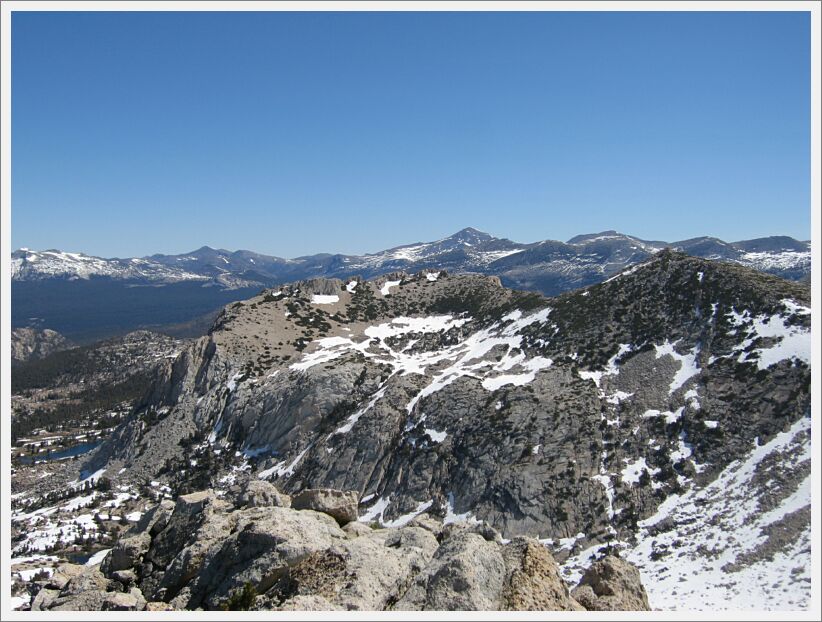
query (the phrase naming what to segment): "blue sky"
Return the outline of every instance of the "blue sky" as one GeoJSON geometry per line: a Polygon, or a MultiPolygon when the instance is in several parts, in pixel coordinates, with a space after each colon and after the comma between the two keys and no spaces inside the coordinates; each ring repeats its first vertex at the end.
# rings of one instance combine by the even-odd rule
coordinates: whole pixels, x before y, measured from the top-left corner
{"type": "Polygon", "coordinates": [[[290,257],[317,252],[368,253],[394,245],[440,238],[468,225],[521,242],[569,238],[579,233],[615,229],[648,239],[674,240],[711,234],[729,241],[778,234],[810,238],[810,21],[805,13],[19,13],[12,17],[12,246],[59,248],[109,257],[185,252],[205,244],[290,257]]]}

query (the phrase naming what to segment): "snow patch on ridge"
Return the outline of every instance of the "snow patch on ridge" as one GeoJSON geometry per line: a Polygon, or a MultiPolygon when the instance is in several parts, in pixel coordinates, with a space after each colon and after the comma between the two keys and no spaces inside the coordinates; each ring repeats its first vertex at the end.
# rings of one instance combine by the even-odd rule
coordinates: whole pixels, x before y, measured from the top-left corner
{"type": "Polygon", "coordinates": [[[327,295],[313,294],[311,301],[312,304],[333,304],[339,302],[339,295],[327,295]]]}
{"type": "Polygon", "coordinates": [[[389,295],[391,288],[399,286],[401,282],[399,279],[395,281],[388,281],[384,284],[380,290],[381,294],[385,296],[389,295]]]}
{"type": "Polygon", "coordinates": [[[641,457],[634,461],[627,458],[623,460],[626,464],[625,468],[621,471],[621,478],[623,483],[633,485],[638,483],[642,474],[647,472],[651,476],[655,475],[660,472],[660,468],[650,468],[647,464],[644,457],[641,457]]]}
{"type": "Polygon", "coordinates": [[[677,342],[672,343],[667,340],[661,345],[654,345],[657,360],[658,359],[668,355],[681,364],[670,384],[669,391],[671,395],[694,376],[699,374],[700,370],[696,363],[698,352],[696,347],[690,352],[684,355],[677,352],[674,347],[677,342]]]}
{"type": "MultiPolygon", "coordinates": [[[[597,387],[601,389],[601,379],[605,376],[613,376],[618,375],[619,369],[617,362],[623,355],[633,350],[632,344],[620,344],[619,348],[617,353],[611,357],[606,365],[604,370],[598,371],[587,371],[579,370],[578,375],[585,380],[593,380],[597,387]]],[[[604,393],[600,396],[604,398],[604,393]]]]}
{"type": "Polygon", "coordinates": [[[454,496],[452,492],[449,492],[447,497],[446,508],[446,515],[443,521],[443,525],[454,523],[466,522],[470,524],[481,524],[483,521],[476,519],[471,511],[467,511],[458,515],[454,511],[454,496]]]}
{"type": "MultiPolygon", "coordinates": [[[[763,370],[785,359],[798,360],[810,365],[811,345],[811,334],[808,328],[788,323],[788,318],[779,313],[769,316],[762,314],[753,318],[747,310],[740,313],[732,309],[727,315],[731,323],[744,333],[745,339],[734,348],[734,352],[739,352],[738,362],[752,362],[751,359],[755,359],[759,370],[763,370]],[[773,340],[773,344],[747,351],[753,344],[762,339],[773,340]]],[[[810,315],[811,309],[788,299],[781,301],[790,315],[810,315]]]]}

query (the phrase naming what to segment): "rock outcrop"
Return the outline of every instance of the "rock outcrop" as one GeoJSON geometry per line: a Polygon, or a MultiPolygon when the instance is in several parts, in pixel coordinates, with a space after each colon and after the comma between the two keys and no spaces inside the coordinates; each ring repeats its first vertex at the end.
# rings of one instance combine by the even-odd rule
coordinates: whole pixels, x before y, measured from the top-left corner
{"type": "Polygon", "coordinates": [[[307,509],[325,513],[334,517],[341,526],[358,519],[358,493],[354,491],[348,491],[344,492],[332,489],[308,489],[300,492],[292,498],[292,508],[299,510],[307,509]]]}
{"type": "Polygon", "coordinates": [[[106,578],[97,566],[87,567],[67,564],[60,567],[51,580],[47,581],[35,596],[31,606],[31,611],[145,611],[147,603],[139,589],[134,587],[128,589],[121,584],[106,578]]]}
{"type": "Polygon", "coordinates": [[[583,606],[589,610],[598,611],[648,610],[649,606],[647,595],[640,579],[640,574],[636,567],[617,557],[609,556],[597,561],[586,571],[577,587],[570,594],[583,606]]]}
{"type": "MultiPolygon", "coordinates": [[[[237,507],[283,507],[287,508],[292,506],[292,500],[290,496],[279,491],[269,482],[257,479],[246,482],[232,491],[236,494],[236,503],[237,507]]],[[[353,506],[356,513],[356,499],[353,506]]]]}
{"type": "Polygon", "coordinates": [[[46,329],[41,330],[30,328],[14,328],[11,333],[11,361],[12,367],[32,360],[42,359],[54,352],[69,349],[75,347],[73,343],[57,331],[46,329]]]}

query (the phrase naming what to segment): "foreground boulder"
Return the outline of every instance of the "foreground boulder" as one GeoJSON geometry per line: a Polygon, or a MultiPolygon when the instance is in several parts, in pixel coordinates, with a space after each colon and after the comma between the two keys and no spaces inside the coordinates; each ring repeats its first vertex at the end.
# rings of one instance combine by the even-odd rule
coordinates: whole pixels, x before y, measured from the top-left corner
{"type": "Polygon", "coordinates": [[[151,535],[147,532],[143,532],[134,536],[121,538],[106,556],[101,565],[101,571],[107,577],[111,578],[114,573],[120,571],[124,571],[140,565],[151,544],[151,535]]]}
{"type": "Polygon", "coordinates": [[[291,507],[291,498],[286,494],[281,492],[272,484],[266,481],[256,479],[252,479],[242,486],[237,486],[237,494],[235,503],[237,507],[291,507]]]}
{"type": "Polygon", "coordinates": [[[354,491],[345,492],[331,489],[307,489],[293,497],[291,505],[294,509],[300,510],[307,509],[325,513],[335,518],[340,525],[344,525],[349,522],[356,521],[358,517],[358,494],[354,491]]]}
{"type": "Polygon", "coordinates": [[[56,591],[62,590],[70,580],[82,574],[87,570],[84,566],[73,564],[63,564],[58,566],[55,572],[47,579],[45,587],[56,591]]]}
{"type": "Polygon", "coordinates": [[[518,537],[506,542],[496,530],[484,524],[444,524],[433,516],[422,514],[394,529],[354,522],[356,494],[332,490],[309,490],[295,496],[291,508],[275,504],[285,501],[271,484],[260,486],[252,484],[246,489],[237,489],[234,498],[220,498],[208,490],[179,497],[172,510],[168,503],[148,511],[146,517],[120,540],[99,567],[64,566],[36,593],[31,610],[91,610],[150,611],[195,609],[318,610],[537,610],[555,611],[649,609],[636,567],[611,556],[593,564],[578,587],[570,592],[551,553],[535,539],[518,537]]]}
{"type": "MultiPolygon", "coordinates": [[[[249,582],[258,593],[266,592],[288,573],[289,569],[313,553],[331,548],[348,539],[331,516],[314,512],[299,512],[285,508],[249,508],[232,514],[237,515],[231,531],[222,538],[210,540],[210,544],[204,552],[198,573],[189,584],[187,601],[177,603],[188,608],[203,605],[209,608],[219,608],[220,603],[249,582]]],[[[182,587],[188,574],[175,576],[175,584],[182,587]]]]}
{"type": "Polygon", "coordinates": [[[520,537],[504,545],[494,530],[481,526],[466,528],[454,525],[444,531],[443,540],[432,561],[416,579],[413,585],[395,605],[394,609],[411,610],[540,610],[563,611],[584,609],[570,597],[568,589],[559,573],[559,569],[549,551],[533,539],[520,537]]]}
{"type": "Polygon", "coordinates": [[[49,582],[36,594],[31,607],[31,611],[143,611],[146,607],[146,601],[138,587],[127,590],[121,589],[123,585],[108,579],[102,574],[97,566],[87,567],[72,565],[65,565],[59,569],[56,575],[63,575],[54,581],[49,582]],[[54,590],[57,584],[63,586],[54,590]],[[71,577],[65,582],[65,577],[71,577]]]}
{"type": "Polygon", "coordinates": [[[647,594],[641,582],[638,568],[615,556],[607,556],[593,564],[584,574],[578,586],[572,592],[573,597],[588,610],[603,611],[642,610],[650,610],[647,594]]]}
{"type": "Polygon", "coordinates": [[[558,566],[550,552],[537,541],[529,538],[517,538],[503,548],[503,554],[509,574],[506,586],[502,594],[502,608],[509,610],[542,610],[551,611],[582,610],[586,609],[570,596],[568,589],[560,574],[558,566]]]}

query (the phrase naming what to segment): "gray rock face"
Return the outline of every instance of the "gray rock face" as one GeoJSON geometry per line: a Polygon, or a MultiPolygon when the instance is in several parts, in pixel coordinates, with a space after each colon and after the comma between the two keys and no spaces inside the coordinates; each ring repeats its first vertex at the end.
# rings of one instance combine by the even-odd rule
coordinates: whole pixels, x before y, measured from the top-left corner
{"type": "Polygon", "coordinates": [[[74,576],[65,584],[60,593],[61,597],[70,596],[75,596],[86,592],[101,591],[106,591],[109,582],[98,569],[95,568],[85,571],[74,576]]]}
{"type": "Polygon", "coordinates": [[[57,598],[49,609],[53,611],[141,611],[145,609],[146,601],[139,595],[139,591],[135,594],[130,593],[95,591],[89,591],[74,596],[57,598]]]}
{"type": "Polygon", "coordinates": [[[294,565],[312,553],[332,547],[335,543],[344,541],[346,537],[333,518],[327,515],[313,512],[298,512],[284,508],[251,508],[237,513],[235,531],[213,541],[203,556],[202,566],[196,579],[191,585],[191,595],[186,605],[189,609],[205,601],[213,608],[248,581],[254,584],[260,593],[269,589],[294,565]]]}
{"type": "Polygon", "coordinates": [[[404,591],[417,573],[430,562],[438,546],[436,539],[428,532],[415,527],[404,527],[397,530],[381,530],[373,531],[343,545],[344,577],[354,578],[343,583],[331,600],[345,609],[378,610],[389,608],[404,591]]]}
{"type": "Polygon", "coordinates": [[[60,590],[56,589],[42,588],[35,596],[31,604],[31,611],[47,611],[54,603],[54,601],[60,596],[60,590]]]}
{"type": "Polygon", "coordinates": [[[506,579],[506,567],[500,546],[475,533],[463,532],[454,535],[442,543],[430,565],[416,580],[410,589],[395,605],[395,609],[406,610],[497,610],[506,579]]]}
{"type": "Polygon", "coordinates": [[[200,572],[209,551],[216,543],[220,543],[234,529],[237,517],[226,512],[230,505],[214,498],[211,492],[206,496],[200,497],[192,503],[179,501],[167,527],[155,537],[145,558],[152,564],[152,574],[142,580],[141,587],[152,600],[171,600],[200,572]],[[202,507],[201,511],[193,514],[188,513],[202,507]]]}
{"type": "Polygon", "coordinates": [[[312,595],[298,595],[288,600],[275,609],[282,611],[328,611],[343,610],[343,608],[335,605],[322,596],[312,595]]]}
{"type": "Polygon", "coordinates": [[[215,500],[213,492],[209,491],[202,491],[181,496],[177,500],[173,515],[179,517],[188,518],[196,516],[202,513],[205,507],[211,502],[215,500]]]}
{"type": "Polygon", "coordinates": [[[116,572],[139,566],[142,562],[144,556],[147,552],[151,543],[151,536],[149,530],[134,536],[120,539],[104,559],[101,565],[101,570],[104,575],[111,578],[111,575],[116,572]]]}
{"type": "MultiPolygon", "coordinates": [[[[122,479],[156,477],[161,464],[167,482],[181,492],[241,477],[268,481],[293,496],[294,508],[305,489],[351,490],[358,516],[381,527],[413,526],[423,511],[442,520],[480,520],[510,540],[520,535],[552,540],[557,560],[610,540],[630,541],[666,498],[710,484],[724,469],[800,421],[810,410],[810,301],[808,288],[733,265],[704,261],[666,251],[602,284],[551,299],[505,290],[497,280],[477,275],[394,274],[375,283],[292,285],[226,308],[209,335],[183,352],[156,381],[145,408],[169,410],[164,420],[148,424],[139,411],[100,452],[93,466],[127,467],[122,479]],[[302,291],[335,291],[336,301],[314,300],[302,291]]],[[[151,599],[171,600],[186,587],[185,605],[214,592],[225,596],[240,586],[217,573],[201,594],[192,582],[223,532],[235,529],[236,512],[216,511],[214,519],[202,520],[213,502],[203,500],[204,511],[187,517],[181,508],[152,542],[147,558],[156,568],[170,568],[144,591],[151,599]],[[183,552],[173,548],[206,525],[216,525],[217,515],[226,523],[183,552]]],[[[464,536],[463,557],[447,557],[445,532],[434,563],[443,565],[442,576],[426,578],[426,598],[403,592],[395,600],[417,608],[473,602],[474,573],[496,586],[477,595],[503,607],[508,568],[492,540],[478,533],[464,536]]],[[[353,528],[340,534],[348,544],[371,536],[353,528]]],[[[278,548],[260,536],[259,547],[274,556],[278,548]]],[[[256,503],[249,494],[236,502],[250,512],[256,503]]],[[[562,599],[556,596],[533,596],[534,603],[562,599]]],[[[511,597],[526,604],[532,596],[511,597]]]]}
{"type": "Polygon", "coordinates": [[[151,601],[146,603],[145,611],[176,611],[177,609],[173,606],[168,603],[162,602],[151,601]]]}
{"type": "Polygon", "coordinates": [[[647,594],[641,582],[639,572],[635,567],[617,557],[607,556],[593,564],[585,573],[579,585],[572,592],[572,596],[583,606],[588,610],[601,611],[650,610],[647,594]]]}
{"type": "Polygon", "coordinates": [[[343,530],[351,539],[361,536],[365,535],[369,535],[372,531],[371,527],[363,523],[359,522],[350,522],[343,526],[343,530]]]}
{"type": "Polygon", "coordinates": [[[393,608],[409,610],[536,610],[565,611],[584,610],[571,596],[551,553],[536,541],[528,538],[517,538],[505,545],[487,532],[484,536],[476,530],[459,528],[445,531],[442,545],[437,550],[433,560],[393,608]]]}
{"type": "Polygon", "coordinates": [[[171,515],[175,508],[175,504],[171,500],[165,499],[155,505],[142,515],[134,528],[134,533],[139,534],[146,532],[151,536],[154,536],[165,528],[171,515]]]}
{"type": "Polygon", "coordinates": [[[11,365],[16,365],[33,360],[45,358],[51,353],[76,347],[72,342],[56,331],[49,329],[40,330],[29,328],[14,328],[11,334],[11,365]]]}
{"type": "Polygon", "coordinates": [[[297,510],[308,509],[322,512],[331,516],[341,525],[357,520],[358,493],[354,491],[340,491],[332,489],[308,489],[300,492],[292,498],[292,507],[297,510]]]}

